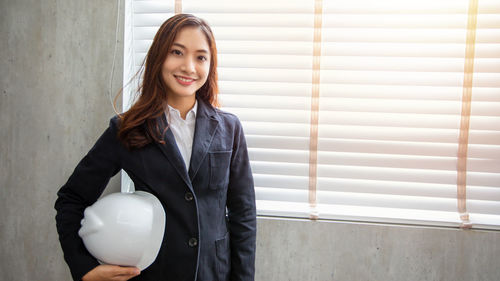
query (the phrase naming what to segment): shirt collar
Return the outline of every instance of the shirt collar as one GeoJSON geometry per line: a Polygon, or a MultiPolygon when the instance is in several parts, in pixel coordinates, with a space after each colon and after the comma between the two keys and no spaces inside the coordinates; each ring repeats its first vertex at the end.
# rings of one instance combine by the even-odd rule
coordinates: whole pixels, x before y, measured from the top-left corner
{"type": "MultiPolygon", "coordinates": [[[[173,107],[167,104],[168,108],[166,113],[168,122],[171,122],[170,117],[180,120],[182,120],[181,116],[180,115],[180,111],[173,107]]],[[[193,120],[195,120],[198,106],[198,103],[196,99],[193,107],[187,112],[186,117],[186,121],[193,120]]]]}

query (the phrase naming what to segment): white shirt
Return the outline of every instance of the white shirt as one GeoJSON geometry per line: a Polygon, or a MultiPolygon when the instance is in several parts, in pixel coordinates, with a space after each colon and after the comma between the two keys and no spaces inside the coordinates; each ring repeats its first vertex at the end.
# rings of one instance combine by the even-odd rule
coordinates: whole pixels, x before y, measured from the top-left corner
{"type": "Polygon", "coordinates": [[[189,168],[190,160],[192,152],[192,146],[194,137],[195,125],[196,121],[197,101],[196,102],[192,109],[190,109],[186,115],[186,120],[182,119],[179,110],[174,108],[169,105],[166,114],[167,121],[169,125],[169,130],[171,130],[173,134],[178,148],[184,161],[187,171],[189,168]]]}

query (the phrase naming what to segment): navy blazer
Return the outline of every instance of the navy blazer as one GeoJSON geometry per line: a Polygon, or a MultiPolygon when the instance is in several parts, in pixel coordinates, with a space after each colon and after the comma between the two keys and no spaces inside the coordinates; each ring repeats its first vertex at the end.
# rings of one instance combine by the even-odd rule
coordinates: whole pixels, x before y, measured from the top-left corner
{"type": "MultiPolygon", "coordinates": [[[[190,167],[187,171],[171,130],[167,130],[164,137],[166,144],[151,143],[140,149],[127,150],[117,138],[118,117],[112,118],[109,126],[84,158],[79,163],[65,185],[60,188],[55,205],[57,228],[61,245],[74,280],[78,280],[100,263],[88,253],[78,233],[84,209],[95,202],[102,193],[110,178],[122,169],[130,176],[137,190],[143,190],[152,193],[161,201],[167,216],[164,239],[159,253],[153,264],[131,280],[176,281],[254,280],[255,245],[256,237],[256,216],[254,186],[245,139],[240,122],[235,115],[221,111],[198,99],[198,107],[190,167]]],[[[167,124],[164,116],[162,124],[167,124]]]]}

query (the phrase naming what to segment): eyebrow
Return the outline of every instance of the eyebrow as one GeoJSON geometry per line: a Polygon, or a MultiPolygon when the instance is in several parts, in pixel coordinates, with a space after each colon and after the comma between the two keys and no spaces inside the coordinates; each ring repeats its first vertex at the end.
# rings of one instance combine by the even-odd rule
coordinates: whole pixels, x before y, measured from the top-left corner
{"type": "MultiPolygon", "coordinates": [[[[173,45],[177,46],[183,49],[185,49],[187,48],[183,45],[179,43],[173,43],[173,45]]],[[[195,52],[197,52],[208,53],[206,54],[210,53],[205,49],[200,49],[195,52]]]]}

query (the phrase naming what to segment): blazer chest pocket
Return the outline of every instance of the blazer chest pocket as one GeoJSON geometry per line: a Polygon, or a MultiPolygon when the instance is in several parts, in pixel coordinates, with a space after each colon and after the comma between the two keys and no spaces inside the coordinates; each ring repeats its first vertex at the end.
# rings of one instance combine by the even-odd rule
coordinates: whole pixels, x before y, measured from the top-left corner
{"type": "Polygon", "coordinates": [[[218,151],[216,152],[209,152],[210,177],[209,187],[212,189],[216,189],[226,187],[229,181],[230,166],[232,151],[218,151]]]}

